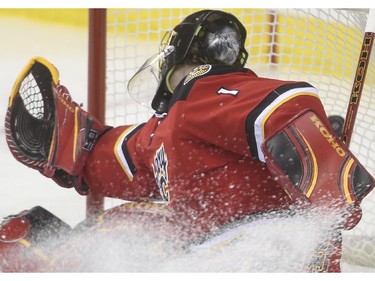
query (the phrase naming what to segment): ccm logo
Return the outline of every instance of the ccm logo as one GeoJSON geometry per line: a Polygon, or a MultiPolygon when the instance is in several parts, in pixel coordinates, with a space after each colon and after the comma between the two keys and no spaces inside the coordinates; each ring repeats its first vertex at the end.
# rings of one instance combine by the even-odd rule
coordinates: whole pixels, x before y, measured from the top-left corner
{"type": "Polygon", "coordinates": [[[310,117],[310,118],[319,130],[320,132],[332,146],[335,150],[339,156],[343,157],[346,153],[344,149],[336,142],[332,135],[327,129],[320,121],[315,114],[310,117]]]}
{"type": "Polygon", "coordinates": [[[57,98],[58,98],[60,102],[64,104],[67,109],[68,107],[68,110],[74,113],[74,108],[67,103],[65,99],[58,95],[57,94],[57,98]]]}
{"type": "Polygon", "coordinates": [[[357,67],[357,70],[355,78],[355,82],[352,91],[350,101],[351,104],[357,104],[359,100],[359,96],[360,92],[363,87],[364,81],[365,76],[368,65],[370,53],[371,53],[372,41],[374,39],[373,34],[369,32],[365,34],[365,37],[364,42],[360,55],[360,60],[357,67]]]}

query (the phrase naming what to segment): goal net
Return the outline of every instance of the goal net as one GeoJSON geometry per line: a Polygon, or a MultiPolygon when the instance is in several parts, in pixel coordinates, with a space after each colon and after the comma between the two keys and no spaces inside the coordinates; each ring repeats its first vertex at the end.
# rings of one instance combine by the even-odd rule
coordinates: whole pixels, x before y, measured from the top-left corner
{"type": "MultiPolygon", "coordinates": [[[[239,9],[222,9],[236,15],[246,27],[248,35],[245,46],[249,54],[247,67],[255,71],[259,76],[306,81],[317,87],[328,115],[337,115],[345,117],[366,23],[368,11],[364,9],[353,10],[325,9],[239,9]]],[[[159,44],[165,32],[173,27],[196,9],[107,9],[106,86],[106,108],[105,119],[107,124],[116,125],[139,123],[147,120],[151,115],[150,105],[139,104],[131,98],[127,90],[127,82],[147,58],[158,51],[159,44]]],[[[375,176],[375,73],[374,54],[370,63],[350,147],[353,152],[370,172],[375,176]]],[[[366,266],[375,267],[375,191],[363,201],[363,219],[353,230],[344,232],[344,260],[366,266]]],[[[150,103],[154,95],[150,92],[150,103]]]]}

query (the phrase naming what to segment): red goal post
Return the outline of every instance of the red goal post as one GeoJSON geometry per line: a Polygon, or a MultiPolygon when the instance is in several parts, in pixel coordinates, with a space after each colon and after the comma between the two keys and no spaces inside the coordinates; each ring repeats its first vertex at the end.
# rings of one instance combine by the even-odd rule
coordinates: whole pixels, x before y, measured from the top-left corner
{"type": "MultiPolygon", "coordinates": [[[[106,22],[107,13],[106,9],[89,9],[88,20],[88,65],[88,111],[94,115],[103,124],[105,124],[105,105],[106,83],[106,37],[107,35],[106,30],[107,20],[106,22]]],[[[104,199],[102,196],[91,193],[87,196],[86,215],[90,216],[104,209],[104,199]]]]}

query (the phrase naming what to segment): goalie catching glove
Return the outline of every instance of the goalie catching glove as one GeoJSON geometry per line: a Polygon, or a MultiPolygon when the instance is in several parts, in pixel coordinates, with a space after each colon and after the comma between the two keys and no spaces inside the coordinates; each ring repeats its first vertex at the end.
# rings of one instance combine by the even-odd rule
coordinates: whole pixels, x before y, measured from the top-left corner
{"type": "Polygon", "coordinates": [[[59,75],[57,69],[48,61],[40,57],[34,57],[27,65],[18,77],[12,90],[9,100],[5,123],[6,139],[11,152],[16,159],[27,166],[38,170],[46,176],[54,179],[62,187],[75,187],[79,193],[86,195],[88,191],[80,176],[87,159],[89,153],[92,149],[98,137],[106,129],[94,117],[85,111],[76,103],[72,99],[67,89],[59,83],[59,75]]]}

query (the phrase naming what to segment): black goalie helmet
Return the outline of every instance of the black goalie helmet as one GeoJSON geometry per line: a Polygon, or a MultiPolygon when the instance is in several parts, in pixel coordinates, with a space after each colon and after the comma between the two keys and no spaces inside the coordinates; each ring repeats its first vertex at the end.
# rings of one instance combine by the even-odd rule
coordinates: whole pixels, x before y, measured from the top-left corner
{"type": "MultiPolygon", "coordinates": [[[[246,30],[242,23],[232,14],[216,10],[203,10],[192,14],[187,17],[172,30],[166,33],[160,45],[160,49],[159,53],[148,60],[146,62],[137,73],[153,65],[152,69],[153,75],[158,81],[157,91],[152,101],[151,105],[154,110],[159,113],[167,112],[169,104],[173,91],[169,84],[169,78],[175,66],[182,63],[203,64],[245,65],[248,55],[245,49],[246,30]]],[[[129,83],[135,80],[136,74],[129,83]]],[[[128,84],[129,93],[131,91],[128,84]]]]}

